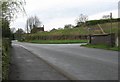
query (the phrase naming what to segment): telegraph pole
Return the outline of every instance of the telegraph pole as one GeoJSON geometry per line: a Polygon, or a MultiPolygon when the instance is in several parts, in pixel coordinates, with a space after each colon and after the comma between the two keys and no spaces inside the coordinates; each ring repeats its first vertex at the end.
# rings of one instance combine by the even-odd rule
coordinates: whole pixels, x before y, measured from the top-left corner
{"type": "Polygon", "coordinates": [[[112,13],[110,13],[110,17],[111,23],[110,31],[111,39],[111,48],[113,46],[112,39],[112,13]]]}
{"type": "Polygon", "coordinates": [[[112,13],[110,13],[110,18],[111,22],[110,33],[111,35],[112,31],[112,13]]]}

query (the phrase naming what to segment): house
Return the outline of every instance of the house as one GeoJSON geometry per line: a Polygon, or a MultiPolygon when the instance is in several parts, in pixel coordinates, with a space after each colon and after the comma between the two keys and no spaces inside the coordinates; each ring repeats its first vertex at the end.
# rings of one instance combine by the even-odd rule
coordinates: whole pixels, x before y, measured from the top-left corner
{"type": "Polygon", "coordinates": [[[43,27],[34,27],[31,31],[31,33],[43,32],[44,32],[44,24],[43,27]]]}

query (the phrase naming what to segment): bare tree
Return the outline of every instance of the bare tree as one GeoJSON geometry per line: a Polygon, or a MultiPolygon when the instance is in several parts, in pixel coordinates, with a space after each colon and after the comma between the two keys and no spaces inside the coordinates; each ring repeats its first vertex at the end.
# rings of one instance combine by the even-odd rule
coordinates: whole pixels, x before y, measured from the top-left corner
{"type": "Polygon", "coordinates": [[[71,24],[66,24],[64,27],[64,29],[72,28],[75,27],[71,24]]]}
{"type": "MultiPolygon", "coordinates": [[[[17,13],[21,12],[25,12],[24,6],[26,2],[24,1],[26,0],[3,0],[1,1],[0,2],[0,7],[2,7],[2,16],[0,16],[1,17],[9,21],[13,20],[15,20],[13,19],[17,17],[17,13]]],[[[0,15],[1,15],[1,14],[0,13],[0,15]]]]}
{"type": "Polygon", "coordinates": [[[41,22],[37,16],[35,16],[34,19],[34,23],[35,27],[37,27],[41,26],[41,22]]]}
{"type": "Polygon", "coordinates": [[[11,21],[13,21],[18,15],[16,14],[20,13],[24,13],[25,15],[25,11],[24,6],[26,2],[24,1],[26,0],[0,0],[0,26],[2,27],[0,27],[2,30],[2,35],[3,37],[7,37],[10,38],[11,36],[10,37],[11,32],[10,31],[10,27],[9,29],[11,21]]]}
{"type": "Polygon", "coordinates": [[[101,18],[105,19],[109,19],[110,17],[110,15],[103,15],[103,17],[101,18]]]}
{"type": "Polygon", "coordinates": [[[58,30],[54,28],[50,31],[53,31],[58,30]]]}
{"type": "Polygon", "coordinates": [[[11,32],[14,33],[16,32],[16,28],[12,27],[14,28],[10,28],[11,32]]]}
{"type": "Polygon", "coordinates": [[[28,24],[29,26],[28,22],[29,23],[27,18],[25,29],[27,32],[28,34],[29,32],[29,27],[28,24]]]}
{"type": "Polygon", "coordinates": [[[86,21],[88,20],[88,16],[86,15],[80,14],[80,15],[76,20],[77,27],[78,26],[85,25],[86,21]]]}
{"type": "Polygon", "coordinates": [[[27,33],[30,33],[33,28],[40,27],[42,23],[41,22],[37,16],[33,16],[35,17],[29,17],[26,22],[26,27],[27,33]]]}

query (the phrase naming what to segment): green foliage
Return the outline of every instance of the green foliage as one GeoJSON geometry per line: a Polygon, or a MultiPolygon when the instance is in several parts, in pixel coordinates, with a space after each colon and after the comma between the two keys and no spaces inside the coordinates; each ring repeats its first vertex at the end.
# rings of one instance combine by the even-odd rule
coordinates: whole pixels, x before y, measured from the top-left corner
{"type": "Polygon", "coordinates": [[[86,26],[86,21],[88,21],[88,16],[87,15],[79,14],[81,15],[77,18],[79,19],[76,19],[76,22],[77,26],[76,24],[75,28],[83,26],[86,26]]]}
{"type": "Polygon", "coordinates": [[[0,7],[2,7],[2,18],[4,18],[8,20],[9,21],[11,21],[11,19],[14,19],[17,15],[18,12],[25,12],[24,7],[25,1],[21,0],[4,0],[2,1],[1,2],[0,7]]]}
{"type": "Polygon", "coordinates": [[[2,80],[8,80],[9,67],[10,53],[10,43],[11,45],[10,39],[5,39],[5,37],[2,41],[2,80]]]}
{"type": "MultiPolygon", "coordinates": [[[[87,25],[89,26],[99,24],[107,23],[111,22],[111,19],[102,19],[100,20],[91,20],[86,22],[87,25]]],[[[119,22],[120,20],[120,18],[116,18],[118,19],[112,19],[112,22],[119,22]]]]}
{"type": "MultiPolygon", "coordinates": [[[[27,40],[70,40],[68,39],[72,40],[77,39],[81,39],[79,37],[83,36],[85,35],[80,35],[85,32],[85,30],[80,28],[81,29],[78,28],[74,28],[76,29],[66,29],[56,30],[48,32],[41,32],[33,34],[28,34],[23,36],[26,37],[27,40]],[[84,31],[81,31],[82,30],[84,31]]],[[[86,36],[85,37],[86,39],[86,36]]]]}
{"type": "Polygon", "coordinates": [[[32,30],[31,28],[31,33],[35,33],[39,30],[37,28],[33,28],[32,30]]]}
{"type": "Polygon", "coordinates": [[[76,43],[85,43],[89,41],[86,40],[31,40],[33,41],[28,41],[34,43],[47,44],[63,44],[76,43]]]}
{"type": "Polygon", "coordinates": [[[1,3],[0,6],[2,9],[2,16],[0,16],[0,26],[2,26],[2,37],[5,37],[10,38],[11,36],[11,32],[9,26],[12,19],[14,19],[14,17],[18,16],[16,14],[19,12],[25,12],[24,9],[24,4],[25,2],[21,0],[6,0],[4,1],[5,0],[1,1],[0,2],[1,3]]]}
{"type": "Polygon", "coordinates": [[[103,49],[116,51],[119,51],[120,49],[119,47],[111,47],[107,45],[103,44],[98,44],[100,45],[96,44],[98,45],[88,44],[86,45],[80,45],[82,46],[90,48],[94,48],[103,49]]]}
{"type": "Polygon", "coordinates": [[[9,21],[5,19],[2,19],[2,37],[6,37],[10,38],[11,34],[9,26],[9,21]]]}
{"type": "MultiPolygon", "coordinates": [[[[118,44],[118,48],[120,52],[120,27],[118,29],[118,42],[119,40],[118,44]]],[[[120,26],[120,23],[119,21],[118,26],[120,26]]],[[[119,3],[120,5],[120,2],[119,3]]]]}
{"type": "Polygon", "coordinates": [[[2,27],[2,79],[4,80],[8,80],[9,65],[10,51],[11,39],[10,41],[11,36],[11,32],[9,26],[11,21],[16,17],[18,12],[25,12],[24,9],[23,5],[24,7],[24,1],[20,0],[4,0],[0,1],[0,10],[2,10],[2,14],[0,14],[0,27],[1,25],[0,29],[0,31],[2,27]]]}
{"type": "MultiPolygon", "coordinates": [[[[92,26],[88,26],[75,28],[60,29],[53,29],[52,31],[48,32],[39,32],[34,34],[30,34],[24,35],[25,39],[28,40],[73,40],[78,39],[76,40],[81,39],[77,37],[81,36],[86,36],[81,38],[86,39],[85,37],[87,37],[87,35],[92,34],[102,34],[101,30],[98,25],[90,25],[92,26]],[[87,29],[90,28],[90,30],[87,29]]],[[[98,24],[102,27],[101,28],[106,32],[104,33],[110,33],[110,31],[111,23],[109,22],[107,23],[98,24]]],[[[119,21],[117,22],[112,22],[112,32],[117,34],[118,32],[118,25],[119,21]]]]}
{"type": "MultiPolygon", "coordinates": [[[[102,28],[106,33],[110,33],[111,23],[103,23],[105,24],[100,24],[102,28]]],[[[118,32],[118,23],[120,23],[120,22],[112,22],[112,32],[117,34],[118,32]]]]}
{"type": "Polygon", "coordinates": [[[64,29],[69,29],[74,27],[74,26],[70,24],[66,24],[64,27],[64,29]]]}
{"type": "Polygon", "coordinates": [[[84,22],[77,22],[77,26],[76,24],[75,28],[81,27],[86,25],[85,24],[84,22]]]}
{"type": "Polygon", "coordinates": [[[23,28],[22,30],[21,28],[17,30],[14,34],[14,38],[17,40],[21,41],[23,39],[22,36],[25,32],[24,33],[23,28]]]}
{"type": "Polygon", "coordinates": [[[2,46],[2,39],[0,39],[0,49],[2,46]]]}

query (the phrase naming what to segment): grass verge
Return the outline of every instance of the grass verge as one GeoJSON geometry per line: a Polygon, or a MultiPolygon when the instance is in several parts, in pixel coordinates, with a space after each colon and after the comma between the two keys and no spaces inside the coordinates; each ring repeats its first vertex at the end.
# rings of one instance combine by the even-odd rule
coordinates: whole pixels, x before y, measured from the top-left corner
{"type": "Polygon", "coordinates": [[[111,47],[107,45],[102,45],[104,44],[98,45],[89,44],[85,45],[80,45],[82,46],[90,48],[95,48],[108,50],[119,51],[120,51],[120,47],[111,47]]]}
{"type": "Polygon", "coordinates": [[[88,41],[86,40],[34,40],[30,41],[27,41],[33,43],[46,44],[63,44],[76,43],[86,43],[88,41]]]}

